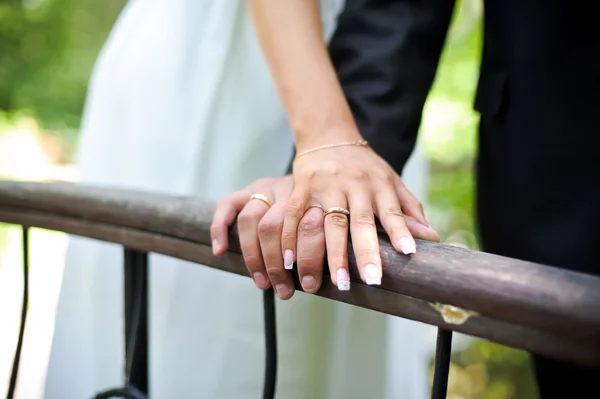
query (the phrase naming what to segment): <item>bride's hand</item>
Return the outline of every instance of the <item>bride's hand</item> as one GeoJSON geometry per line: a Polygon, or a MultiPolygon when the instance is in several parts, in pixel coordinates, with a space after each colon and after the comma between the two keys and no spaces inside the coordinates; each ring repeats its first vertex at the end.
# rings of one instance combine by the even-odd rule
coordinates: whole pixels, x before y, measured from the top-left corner
{"type": "MultiPolygon", "coordinates": [[[[327,213],[324,224],[328,259],[332,282],[342,287],[348,286],[339,282],[348,280],[347,242],[349,225],[362,280],[369,284],[380,284],[382,271],[376,231],[374,213],[378,216],[396,249],[407,254],[416,252],[415,244],[402,213],[409,215],[426,224],[417,201],[404,187],[400,179],[386,162],[369,149],[353,146],[330,148],[302,155],[306,151],[323,146],[362,139],[328,53],[321,27],[318,2],[302,0],[280,2],[254,0],[249,2],[256,34],[284,106],[299,154],[294,166],[295,189],[286,210],[281,242],[285,265],[290,268],[298,256],[296,244],[300,219],[311,205],[319,205],[325,208],[349,208],[349,218],[341,213],[327,213]]],[[[378,121],[378,115],[367,114],[368,119],[378,121]]],[[[430,231],[426,235],[437,238],[436,232],[430,231]]],[[[375,96],[382,94],[374,87],[375,96]]]]}
{"type": "Polygon", "coordinates": [[[293,171],[295,187],[286,209],[282,235],[282,246],[285,265],[290,266],[296,258],[296,249],[298,225],[309,205],[320,205],[323,209],[344,208],[350,212],[349,216],[336,212],[325,215],[324,227],[328,261],[332,282],[340,287],[348,278],[348,229],[350,230],[353,247],[362,280],[368,284],[380,284],[382,276],[381,260],[375,221],[375,216],[379,219],[396,250],[408,255],[417,252],[413,236],[432,241],[439,241],[439,236],[426,222],[420,202],[406,188],[399,177],[389,165],[370,148],[350,145],[323,149],[299,156],[295,161],[293,171]]]}

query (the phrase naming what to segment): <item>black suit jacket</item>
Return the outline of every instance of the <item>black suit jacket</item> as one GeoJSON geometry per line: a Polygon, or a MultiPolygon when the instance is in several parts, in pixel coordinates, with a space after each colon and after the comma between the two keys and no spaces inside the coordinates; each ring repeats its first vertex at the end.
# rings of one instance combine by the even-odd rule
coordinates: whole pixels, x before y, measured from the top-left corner
{"type": "MultiPolygon", "coordinates": [[[[600,160],[600,129],[597,115],[600,111],[600,26],[594,14],[572,2],[557,0],[484,0],[484,42],[480,77],[474,106],[481,114],[477,168],[477,212],[481,242],[485,251],[591,273],[600,273],[600,233],[600,160]]],[[[413,149],[425,100],[433,81],[454,5],[454,0],[350,0],[340,17],[338,28],[330,44],[330,53],[349,103],[360,130],[378,153],[400,172],[413,149]]]]}
{"type": "Polygon", "coordinates": [[[596,274],[600,273],[600,170],[600,128],[597,115],[600,108],[600,26],[596,15],[572,2],[557,0],[486,0],[484,10],[484,43],[480,79],[475,104],[481,115],[479,138],[478,181],[478,213],[482,243],[488,251],[523,259],[596,274]]]}
{"type": "Polygon", "coordinates": [[[376,152],[386,160],[400,174],[414,147],[421,119],[423,107],[434,78],[452,14],[454,0],[346,0],[346,6],[338,20],[338,27],[329,44],[329,51],[340,81],[360,131],[376,152]]]}
{"type": "MultiPolygon", "coordinates": [[[[480,76],[474,107],[480,112],[479,149],[477,160],[477,216],[481,243],[485,251],[588,273],[600,274],[600,114],[600,24],[596,15],[580,3],[563,0],[484,0],[484,40],[480,76]]],[[[347,0],[347,7],[341,15],[338,29],[330,45],[330,52],[344,90],[360,129],[378,153],[400,172],[413,149],[424,103],[434,77],[454,4],[452,0],[347,0]]],[[[569,384],[570,393],[595,389],[597,371],[580,369],[534,356],[541,397],[557,397],[564,384],[569,384]]]]}

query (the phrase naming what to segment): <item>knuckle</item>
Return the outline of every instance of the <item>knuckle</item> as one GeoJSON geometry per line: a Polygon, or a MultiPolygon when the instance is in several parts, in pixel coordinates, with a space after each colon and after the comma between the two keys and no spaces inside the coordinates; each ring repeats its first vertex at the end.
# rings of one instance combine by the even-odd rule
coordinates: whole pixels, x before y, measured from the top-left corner
{"type": "Polygon", "coordinates": [[[258,224],[260,220],[259,215],[256,214],[251,212],[246,211],[242,211],[238,216],[237,220],[239,226],[243,226],[245,227],[249,226],[256,225],[258,224]]]}
{"type": "Polygon", "coordinates": [[[395,184],[395,178],[394,173],[390,170],[383,168],[377,168],[372,172],[376,178],[380,181],[384,182],[387,184],[395,184]]]}
{"type": "Polygon", "coordinates": [[[363,169],[358,168],[348,169],[350,176],[353,180],[361,181],[359,182],[365,182],[370,180],[370,174],[366,171],[363,169]]]}
{"type": "Polygon", "coordinates": [[[283,268],[282,267],[282,266],[271,263],[269,263],[265,265],[265,267],[270,276],[271,275],[276,275],[280,274],[283,268]]]}
{"type": "Polygon", "coordinates": [[[393,206],[395,207],[390,207],[385,209],[383,213],[383,216],[386,217],[403,217],[404,215],[400,207],[397,207],[393,206]]]}
{"type": "Polygon", "coordinates": [[[273,218],[264,217],[258,224],[258,232],[260,237],[268,238],[273,237],[278,235],[281,228],[282,222],[273,218]]]}
{"type": "Polygon", "coordinates": [[[282,266],[273,264],[264,265],[270,280],[273,282],[271,283],[276,283],[285,279],[285,271],[282,266]]]}
{"type": "Polygon", "coordinates": [[[321,237],[324,238],[324,229],[322,226],[317,228],[311,229],[303,229],[298,231],[298,240],[304,240],[313,238],[317,237],[321,237]]]}
{"type": "Polygon", "coordinates": [[[418,200],[414,200],[403,198],[405,199],[400,199],[400,206],[404,209],[415,207],[417,207],[417,208],[421,206],[421,204],[418,200]]]}
{"type": "Polygon", "coordinates": [[[375,225],[374,217],[372,213],[361,212],[354,215],[352,215],[352,219],[353,223],[360,226],[372,227],[376,226],[375,225]]]}
{"type": "Polygon", "coordinates": [[[246,265],[249,269],[256,269],[261,267],[262,265],[262,257],[259,256],[254,254],[243,254],[244,261],[246,265]]]}
{"type": "Polygon", "coordinates": [[[318,233],[323,231],[323,224],[321,218],[314,216],[305,215],[301,220],[298,229],[304,233],[318,233]]]}
{"type": "Polygon", "coordinates": [[[304,212],[304,201],[300,198],[294,198],[289,200],[287,204],[286,211],[286,216],[298,217],[300,215],[304,212]]]}
{"type": "Polygon", "coordinates": [[[331,224],[337,227],[343,228],[347,228],[349,223],[346,215],[344,215],[336,213],[331,213],[333,214],[328,215],[329,221],[331,224]]]}

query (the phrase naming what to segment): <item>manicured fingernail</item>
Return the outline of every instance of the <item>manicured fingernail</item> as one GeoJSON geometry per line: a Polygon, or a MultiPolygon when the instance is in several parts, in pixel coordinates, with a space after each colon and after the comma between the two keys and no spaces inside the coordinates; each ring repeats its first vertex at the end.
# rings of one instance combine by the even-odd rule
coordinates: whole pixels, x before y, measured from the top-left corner
{"type": "Polygon", "coordinates": [[[264,274],[263,274],[259,272],[255,272],[253,275],[254,280],[257,286],[260,288],[264,287],[267,282],[266,278],[265,278],[264,274]]]}
{"type": "Polygon", "coordinates": [[[305,290],[312,290],[317,287],[317,282],[315,278],[311,275],[307,275],[302,278],[301,282],[302,286],[305,290]]]}
{"type": "Polygon", "coordinates": [[[350,281],[347,270],[343,268],[341,268],[337,270],[336,274],[336,278],[338,290],[343,291],[349,291],[350,289],[350,281]]]}
{"type": "Polygon", "coordinates": [[[399,240],[398,244],[402,252],[407,255],[416,253],[416,246],[413,240],[412,240],[407,237],[403,237],[399,240]]]}
{"type": "Polygon", "coordinates": [[[365,266],[365,274],[366,284],[371,285],[380,285],[381,283],[381,272],[379,268],[373,264],[369,264],[365,266]]]}
{"type": "Polygon", "coordinates": [[[294,259],[294,255],[292,251],[288,249],[287,248],[284,252],[284,266],[286,270],[291,270],[293,267],[294,259]]]}
{"type": "Polygon", "coordinates": [[[280,283],[275,286],[275,290],[279,298],[280,297],[286,297],[290,292],[290,290],[286,284],[280,283]]]}
{"type": "Polygon", "coordinates": [[[212,250],[214,255],[216,255],[216,253],[219,249],[219,242],[215,238],[212,242],[212,250]]]}

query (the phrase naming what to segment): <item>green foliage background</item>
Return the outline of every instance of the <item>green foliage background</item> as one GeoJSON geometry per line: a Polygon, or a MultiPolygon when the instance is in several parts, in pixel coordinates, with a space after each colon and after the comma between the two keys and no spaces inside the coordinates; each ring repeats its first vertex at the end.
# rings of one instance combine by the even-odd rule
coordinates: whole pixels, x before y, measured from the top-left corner
{"type": "MultiPolygon", "coordinates": [[[[0,0],[0,134],[19,117],[26,115],[34,117],[47,135],[55,137],[62,144],[65,160],[72,161],[87,84],[94,61],[126,0],[0,0]]],[[[479,0],[458,0],[451,30],[435,84],[427,103],[419,141],[430,163],[430,177],[428,205],[430,220],[445,242],[477,248],[473,210],[473,179],[472,166],[476,151],[476,128],[478,117],[471,105],[477,80],[481,42],[480,27],[481,4],[479,0]]],[[[536,398],[536,393],[526,353],[475,339],[466,349],[454,353],[448,398],[536,398]]]]}
{"type": "Polygon", "coordinates": [[[35,117],[48,134],[57,135],[65,146],[67,156],[72,157],[89,77],[94,62],[101,47],[107,36],[114,21],[124,4],[125,0],[0,0],[0,128],[19,116],[28,115],[35,117]]]}

